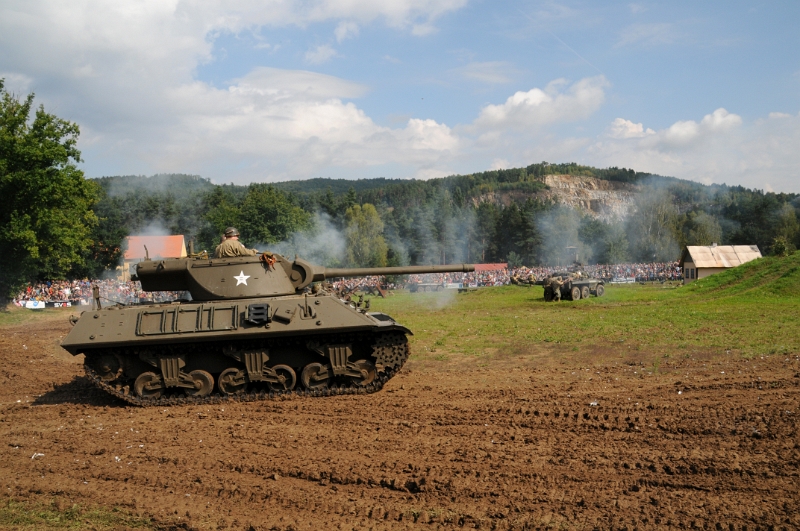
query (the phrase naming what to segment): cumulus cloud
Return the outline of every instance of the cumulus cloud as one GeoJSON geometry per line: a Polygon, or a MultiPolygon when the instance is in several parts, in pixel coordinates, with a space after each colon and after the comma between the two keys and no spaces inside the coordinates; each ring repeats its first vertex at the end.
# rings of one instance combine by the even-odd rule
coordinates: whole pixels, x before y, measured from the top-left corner
{"type": "Polygon", "coordinates": [[[340,43],[349,38],[357,37],[359,33],[359,27],[357,23],[350,21],[341,21],[338,25],[334,33],[338,42],[340,43]]]}
{"type": "MultiPolygon", "coordinates": [[[[65,118],[81,123],[81,144],[88,174],[93,175],[92,167],[111,168],[120,174],[174,171],[197,173],[219,180],[249,181],[309,177],[329,165],[349,167],[389,163],[435,165],[445,154],[459,145],[457,135],[434,120],[408,120],[399,128],[380,127],[350,100],[365,95],[367,88],[343,79],[302,71],[258,68],[220,88],[196,79],[197,67],[215,60],[214,41],[219,35],[255,32],[264,27],[306,26],[318,22],[336,22],[336,40],[356,37],[361,26],[375,22],[413,33],[419,25],[433,28],[439,16],[462,7],[467,0],[248,0],[195,2],[187,0],[145,0],[134,3],[112,3],[88,0],[67,5],[39,0],[13,1],[4,5],[0,19],[0,71],[7,72],[7,87],[37,91],[38,101],[65,118]]],[[[308,50],[306,61],[315,65],[331,59],[337,52],[329,43],[308,50]]]]}
{"type": "Polygon", "coordinates": [[[607,135],[613,138],[621,139],[630,138],[639,138],[656,133],[650,128],[645,129],[642,123],[634,123],[631,121],[620,118],[616,118],[607,129],[607,135]]]}
{"type": "Polygon", "coordinates": [[[747,123],[739,116],[721,107],[698,121],[686,120],[678,121],[663,129],[654,131],[618,117],[609,127],[609,131],[624,131],[641,128],[650,133],[629,135],[606,135],[590,145],[584,151],[587,163],[630,167],[640,170],[708,183],[735,183],[750,187],[790,192],[797,190],[796,168],[800,167],[800,154],[795,146],[800,145],[800,115],[787,115],[783,113],[772,113],[766,118],[747,123]]]}
{"type": "Polygon", "coordinates": [[[312,64],[321,64],[326,62],[337,55],[336,50],[331,46],[327,44],[324,44],[307,51],[305,54],[306,61],[312,64]]]}
{"type": "Polygon", "coordinates": [[[570,122],[586,118],[601,106],[605,98],[605,88],[609,85],[603,75],[590,78],[586,78],[568,86],[565,80],[556,80],[547,85],[545,89],[534,88],[526,92],[520,91],[508,98],[505,103],[496,105],[491,104],[484,107],[474,124],[480,129],[495,129],[539,127],[558,122],[570,122]]]}

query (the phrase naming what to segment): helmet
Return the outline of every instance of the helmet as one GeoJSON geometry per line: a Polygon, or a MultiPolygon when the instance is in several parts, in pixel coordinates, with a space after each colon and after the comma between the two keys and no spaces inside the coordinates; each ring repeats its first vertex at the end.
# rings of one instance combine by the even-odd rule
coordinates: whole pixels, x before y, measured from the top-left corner
{"type": "Polygon", "coordinates": [[[234,227],[228,227],[227,229],[226,227],[224,234],[226,238],[228,237],[239,236],[239,231],[234,227]]]}

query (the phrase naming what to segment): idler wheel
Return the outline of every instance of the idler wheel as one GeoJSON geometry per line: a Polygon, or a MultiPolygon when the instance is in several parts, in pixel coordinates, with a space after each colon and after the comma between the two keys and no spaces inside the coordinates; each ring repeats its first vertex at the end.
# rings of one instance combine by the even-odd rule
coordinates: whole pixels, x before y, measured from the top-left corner
{"type": "Polygon", "coordinates": [[[311,363],[304,368],[301,374],[301,382],[305,388],[314,390],[319,389],[325,389],[329,387],[332,377],[332,371],[320,363],[311,363]]]}
{"type": "Polygon", "coordinates": [[[232,395],[244,393],[247,385],[247,381],[243,372],[236,368],[227,368],[220,375],[217,383],[219,391],[224,395],[232,395]]]}
{"type": "Polygon", "coordinates": [[[96,372],[101,379],[108,382],[117,379],[122,373],[122,366],[119,358],[116,354],[106,353],[97,358],[93,359],[91,363],[96,372]]]}
{"type": "Polygon", "coordinates": [[[160,376],[152,372],[144,372],[137,377],[134,384],[134,390],[137,396],[147,399],[156,399],[161,397],[164,391],[165,387],[164,383],[160,376]]]}
{"type": "Polygon", "coordinates": [[[366,386],[370,384],[375,380],[377,372],[374,364],[368,360],[363,359],[354,362],[355,369],[360,372],[360,376],[351,376],[350,380],[358,386],[366,386]]]}
{"type": "Polygon", "coordinates": [[[185,393],[189,396],[203,397],[210,395],[213,390],[214,384],[213,376],[204,370],[193,370],[188,375],[194,383],[194,389],[188,388],[185,389],[185,393]]]}
{"type": "Polygon", "coordinates": [[[290,367],[286,365],[275,365],[272,369],[275,373],[276,379],[273,381],[268,380],[268,386],[271,391],[288,391],[294,388],[297,380],[295,371],[290,367]]]}

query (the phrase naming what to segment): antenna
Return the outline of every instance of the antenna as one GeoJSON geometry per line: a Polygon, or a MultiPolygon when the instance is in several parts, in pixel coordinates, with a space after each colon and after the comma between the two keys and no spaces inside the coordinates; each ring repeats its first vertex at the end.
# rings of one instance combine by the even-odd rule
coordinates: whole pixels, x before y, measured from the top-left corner
{"type": "Polygon", "coordinates": [[[146,245],[144,245],[145,253],[145,258],[146,260],[150,260],[149,255],[148,249],[147,249],[146,245]]]}

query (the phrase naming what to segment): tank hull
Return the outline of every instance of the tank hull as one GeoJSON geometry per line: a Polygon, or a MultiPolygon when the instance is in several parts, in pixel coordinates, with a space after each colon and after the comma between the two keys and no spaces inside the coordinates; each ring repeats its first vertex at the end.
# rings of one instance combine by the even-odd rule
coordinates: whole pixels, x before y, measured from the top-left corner
{"type": "Polygon", "coordinates": [[[331,393],[362,393],[376,391],[403,366],[408,356],[407,329],[385,314],[370,312],[327,293],[314,296],[292,296],[116,307],[83,313],[61,345],[73,355],[84,354],[86,373],[98,387],[132,404],[147,405],[193,402],[199,403],[246,396],[266,398],[289,394],[324,396],[331,393]]]}

